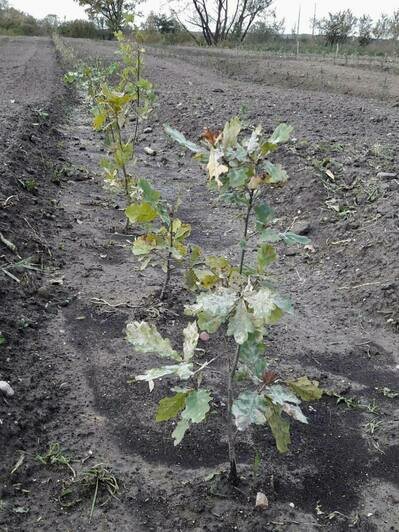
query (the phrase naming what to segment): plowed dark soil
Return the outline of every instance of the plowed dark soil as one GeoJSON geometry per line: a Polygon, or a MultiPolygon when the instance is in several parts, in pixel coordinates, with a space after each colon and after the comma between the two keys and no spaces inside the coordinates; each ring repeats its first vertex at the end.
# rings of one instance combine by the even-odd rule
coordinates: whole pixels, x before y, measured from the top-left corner
{"type": "MultiPolygon", "coordinates": [[[[227,57],[219,64],[183,50],[151,50],[146,57],[146,74],[157,86],[157,108],[150,121],[151,130],[140,138],[137,167],[170,199],[179,193],[183,200],[180,217],[193,225],[192,240],[214,254],[236,255],[237,212],[216,202],[206,187],[201,169],[164,136],[162,125],[165,121],[195,139],[205,127],[217,128],[245,107],[246,119],[271,131],[282,120],[295,126],[295,140],[278,155],[291,177],[287,186],[270,197],[282,229],[302,222],[314,249],[282,252],[275,273],[296,307],[295,317],[272,329],[268,344],[272,364],[282,375],[308,375],[319,380],[324,388],[346,399],[346,403],[328,395],[308,409],[309,427],[293,427],[290,454],[279,457],[268,430],[259,428],[244,437],[239,447],[242,481],[238,491],[229,489],[217,473],[227,468],[223,397],[224,386],[217,371],[209,377],[217,390],[214,416],[191,432],[178,449],[171,444],[171,425],[152,422],[157,400],[168,391],[164,381],[150,395],[146,386],[128,383],[131,376],[150,366],[147,359],[132,352],[123,336],[127,320],[149,318],[177,342],[184,324],[182,306],[189,298],[176,271],[166,304],[160,307],[156,297],[162,280],[157,270],[139,272],[127,244],[132,235],[123,234],[123,202],[104,191],[98,165],[103,155],[102,139],[92,131],[84,100],[64,91],[55,49],[48,39],[4,39],[0,41],[0,145],[6,147],[0,155],[0,232],[17,246],[17,255],[1,243],[1,266],[18,280],[0,271],[0,329],[8,342],[0,346],[0,380],[8,380],[16,392],[12,398],[0,398],[0,433],[1,465],[0,524],[5,531],[57,530],[129,530],[296,531],[326,530],[399,531],[398,400],[382,390],[398,391],[399,265],[398,223],[399,185],[398,171],[399,111],[393,98],[377,99],[378,87],[369,87],[374,98],[344,94],[352,82],[356,87],[358,72],[322,92],[316,83],[293,88],[284,75],[267,85],[267,65],[262,63],[262,77],[253,77],[254,63],[227,57]],[[71,477],[68,468],[41,465],[35,455],[45,453],[51,441],[59,443],[78,472],[100,462],[111,468],[121,484],[118,499],[109,500],[101,490],[92,521],[88,521],[92,492],[81,494],[70,508],[59,498],[71,477]],[[253,508],[257,490],[267,494],[271,508],[261,513],[253,508]],[[31,269],[8,266],[29,256],[31,269]],[[145,154],[145,146],[155,149],[155,156],[145,154]],[[261,456],[261,464],[254,470],[255,455],[261,456]],[[24,460],[11,474],[22,453],[24,460]]],[[[68,42],[78,57],[114,60],[115,44],[75,40],[68,42]]],[[[206,346],[209,357],[226,349],[218,337],[206,346]]]]}

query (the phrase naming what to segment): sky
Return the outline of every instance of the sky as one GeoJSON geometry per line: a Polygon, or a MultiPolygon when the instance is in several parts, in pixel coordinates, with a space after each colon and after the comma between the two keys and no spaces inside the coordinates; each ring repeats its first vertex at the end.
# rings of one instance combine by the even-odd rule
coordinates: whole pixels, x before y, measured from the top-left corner
{"type": "MultiPolygon", "coordinates": [[[[377,2],[369,0],[274,0],[273,5],[279,18],[285,18],[286,24],[286,32],[290,32],[296,24],[299,9],[301,5],[301,21],[300,32],[307,33],[311,31],[310,21],[313,17],[315,3],[318,18],[325,16],[330,11],[334,11],[350,8],[357,17],[366,13],[376,19],[382,12],[390,14],[398,7],[398,0],[381,0],[377,2]]],[[[86,18],[84,9],[79,6],[74,0],[9,0],[10,5],[27,13],[31,14],[37,18],[42,18],[49,14],[56,14],[62,19],[86,18]]],[[[146,0],[141,9],[144,13],[148,13],[152,10],[156,12],[167,12],[169,2],[165,0],[146,0]]]]}

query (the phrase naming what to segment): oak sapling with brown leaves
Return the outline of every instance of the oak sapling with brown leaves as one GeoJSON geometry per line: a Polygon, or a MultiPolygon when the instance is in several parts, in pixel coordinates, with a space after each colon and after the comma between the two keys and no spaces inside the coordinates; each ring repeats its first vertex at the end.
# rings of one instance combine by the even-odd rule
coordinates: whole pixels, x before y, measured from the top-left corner
{"type": "Polygon", "coordinates": [[[278,451],[283,453],[289,450],[290,438],[290,418],[303,423],[308,422],[300,406],[302,402],[320,399],[322,392],[317,383],[305,376],[288,380],[269,367],[264,340],[269,328],[292,310],[289,300],[278,293],[269,268],[277,259],[276,243],[282,242],[288,245],[309,243],[308,239],[288,231],[275,230],[273,211],[264,198],[267,187],[284,185],[288,177],[281,165],[272,163],[268,157],[290,138],[292,127],[281,123],[270,137],[264,137],[260,125],[247,136],[243,135],[241,120],[237,117],[226,123],[222,132],[206,130],[200,145],[187,140],[184,135],[168,126],[166,132],[181,145],[194,153],[194,157],[205,165],[210,189],[217,192],[221,199],[237,206],[242,215],[242,233],[236,244],[239,249],[236,262],[231,262],[225,257],[203,257],[199,249],[195,250],[187,277],[189,287],[197,292],[195,303],[185,306],[185,314],[195,319],[183,331],[183,348],[179,351],[174,350],[170,341],[162,337],[153,325],[142,322],[133,322],[127,326],[127,338],[137,352],[156,353],[159,357],[173,359],[173,364],[151,369],[135,379],[147,381],[152,389],[156,380],[166,376],[182,381],[179,387],[171,388],[175,394],[160,400],[156,421],[178,420],[172,435],[176,445],[180,443],[191,424],[204,421],[211,408],[212,392],[204,388],[206,372],[211,372],[215,358],[225,357],[226,401],[226,422],[230,466],[229,479],[234,486],[239,480],[237,469],[236,440],[238,434],[253,425],[268,425],[274,437],[278,451]],[[205,362],[195,359],[199,352],[196,348],[200,331],[211,335],[220,330],[237,346],[205,362]]]}
{"type": "Polygon", "coordinates": [[[129,168],[129,163],[133,168],[136,162],[135,155],[136,146],[140,123],[147,119],[152,110],[152,105],[155,98],[152,83],[142,77],[143,59],[144,51],[139,43],[129,39],[120,31],[116,36],[118,40],[122,65],[118,71],[116,83],[112,83],[111,79],[101,84],[100,89],[94,98],[96,104],[94,113],[93,126],[97,131],[103,131],[106,135],[110,157],[102,160],[101,164],[104,170],[106,183],[109,188],[116,191],[121,190],[125,195],[127,205],[136,195],[137,176],[129,168]],[[133,115],[135,122],[134,131],[130,132],[127,127],[133,115]]]}
{"type": "MultiPolygon", "coordinates": [[[[65,82],[69,84],[76,82],[80,83],[85,89],[88,95],[93,117],[93,128],[105,135],[105,143],[107,147],[107,157],[102,159],[100,164],[104,172],[106,187],[112,192],[125,194],[126,206],[136,197],[137,187],[137,177],[134,169],[136,164],[136,146],[141,124],[147,119],[152,111],[155,98],[152,82],[142,77],[144,50],[141,45],[139,32],[135,31],[135,38],[126,36],[121,32],[117,32],[115,36],[119,44],[118,52],[121,58],[121,62],[114,62],[108,67],[97,62],[92,65],[80,65],[78,69],[67,73],[64,77],[65,82]],[[129,127],[133,118],[134,122],[133,132],[129,127]]],[[[126,22],[133,22],[130,17],[126,22]]]]}

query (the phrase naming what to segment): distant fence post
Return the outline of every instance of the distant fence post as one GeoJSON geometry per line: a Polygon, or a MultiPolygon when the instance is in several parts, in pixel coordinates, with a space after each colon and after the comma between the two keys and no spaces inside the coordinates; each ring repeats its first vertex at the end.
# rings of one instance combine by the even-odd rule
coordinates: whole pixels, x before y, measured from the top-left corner
{"type": "Polygon", "coordinates": [[[339,52],[339,42],[337,42],[336,45],[336,50],[334,59],[334,63],[335,65],[338,58],[339,52]]]}

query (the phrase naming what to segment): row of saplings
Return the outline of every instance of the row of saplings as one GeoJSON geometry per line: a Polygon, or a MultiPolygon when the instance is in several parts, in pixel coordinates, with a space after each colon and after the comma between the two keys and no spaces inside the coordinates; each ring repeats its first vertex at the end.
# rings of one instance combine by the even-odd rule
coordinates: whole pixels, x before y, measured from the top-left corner
{"type": "Polygon", "coordinates": [[[270,137],[264,137],[260,126],[253,129],[244,128],[239,117],[232,118],[221,131],[205,130],[198,145],[189,141],[179,132],[166,125],[165,130],[169,136],[194,154],[194,158],[206,169],[209,189],[240,210],[242,222],[241,239],[236,243],[239,250],[236,263],[224,257],[205,256],[198,246],[185,244],[192,228],[177,217],[178,204],[169,205],[147,180],[135,176],[135,151],[139,130],[151,112],[154,99],[153,85],[142,77],[143,52],[137,40],[130,40],[120,32],[117,36],[121,61],[108,67],[83,66],[75,72],[66,73],[66,81],[80,80],[86,88],[94,115],[93,128],[105,135],[108,157],[102,162],[107,187],[125,194],[127,225],[133,224],[142,228],[142,234],[133,240],[132,249],[142,268],[159,265],[166,274],[160,297],[164,299],[174,264],[186,265],[186,287],[195,293],[195,303],[185,306],[185,314],[192,318],[184,329],[182,346],[177,351],[168,339],[162,337],[154,325],[143,321],[135,321],[127,325],[127,339],[137,352],[155,354],[167,364],[149,369],[146,373],[135,377],[136,381],[147,381],[151,391],[156,380],[168,376],[180,381],[178,386],[171,388],[171,395],[160,400],[156,415],[156,421],[177,420],[172,433],[175,445],[179,444],[192,424],[204,421],[212,406],[212,391],[203,387],[205,373],[211,369],[215,359],[203,363],[196,361],[198,337],[211,335],[220,330],[235,343],[235,349],[228,349],[224,366],[227,394],[226,402],[227,434],[230,466],[229,479],[234,486],[239,481],[235,445],[237,433],[247,429],[253,424],[270,426],[278,451],[287,452],[290,442],[290,418],[306,424],[307,420],[301,409],[301,402],[319,399],[323,393],[316,383],[305,376],[294,380],[284,380],[268,368],[264,340],[268,328],[292,310],[290,302],[278,293],[269,275],[269,266],[278,258],[274,245],[280,241],[288,245],[308,244],[308,239],[288,231],[280,232],[275,229],[273,211],[263,198],[267,186],[278,186],[287,181],[287,175],[281,166],[270,161],[268,156],[289,140],[292,128],[281,123],[270,137]],[[135,124],[133,130],[126,128],[133,115],[135,124]],[[247,252],[256,250],[256,260],[247,252]]]}

